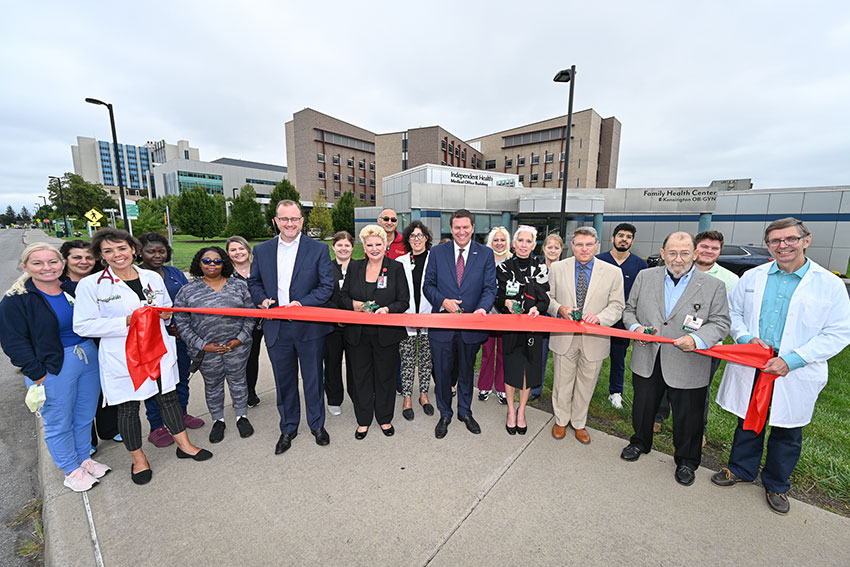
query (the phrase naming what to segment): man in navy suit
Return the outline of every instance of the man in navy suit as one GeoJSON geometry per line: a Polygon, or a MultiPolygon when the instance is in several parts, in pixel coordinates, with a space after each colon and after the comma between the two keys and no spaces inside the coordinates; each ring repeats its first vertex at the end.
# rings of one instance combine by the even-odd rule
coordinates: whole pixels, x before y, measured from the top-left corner
{"type": "MultiPolygon", "coordinates": [[[[299,203],[283,199],[276,207],[275,223],[280,231],[280,236],[257,245],[253,250],[254,258],[248,283],[253,300],[260,308],[300,306],[323,306],[331,296],[334,289],[334,271],[327,246],[302,234],[303,218],[299,203]]],[[[333,330],[330,324],[269,319],[263,326],[264,336],[275,377],[281,435],[275,447],[275,454],[281,454],[290,448],[292,440],[296,437],[300,418],[300,402],[298,388],[298,374],[300,362],[308,423],[318,445],[328,445],[330,440],[325,425],[322,365],[325,336],[333,330]]]]}
{"type": "MultiPolygon", "coordinates": [[[[472,240],[474,232],[473,216],[468,210],[462,209],[453,213],[450,220],[453,241],[432,248],[424,277],[423,293],[433,307],[432,312],[446,312],[450,313],[471,312],[485,314],[489,312],[495,299],[497,289],[495,261],[492,250],[472,240]]],[[[451,386],[453,362],[458,361],[458,419],[464,422],[468,430],[475,434],[480,433],[480,427],[473,417],[470,409],[472,398],[474,365],[479,346],[488,339],[488,331],[460,331],[448,329],[429,329],[429,336],[435,375],[437,405],[441,416],[435,429],[435,436],[439,439],[444,438],[453,415],[451,386]]]]}

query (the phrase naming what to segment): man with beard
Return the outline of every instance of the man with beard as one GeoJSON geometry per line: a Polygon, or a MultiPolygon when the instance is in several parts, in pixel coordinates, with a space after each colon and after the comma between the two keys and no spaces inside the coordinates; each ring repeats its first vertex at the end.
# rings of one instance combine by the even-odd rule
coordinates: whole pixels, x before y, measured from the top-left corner
{"type": "Polygon", "coordinates": [[[383,209],[377,218],[377,223],[385,230],[387,237],[387,246],[386,255],[391,259],[396,259],[406,253],[402,236],[396,228],[398,224],[398,217],[395,211],[390,208],[383,209]]]}
{"type": "Polygon", "coordinates": [[[695,481],[695,471],[701,460],[702,419],[709,379],[710,357],[692,352],[697,348],[705,349],[723,339],[729,333],[730,321],[726,291],[722,282],[694,268],[695,239],[686,232],[676,232],[666,237],[659,252],[665,265],[645,270],[637,275],[622,320],[629,330],[639,333],[654,332],[674,340],[673,344],[636,341],[630,361],[633,376],[634,398],[632,418],[634,434],[621,453],[621,458],[632,462],[651,450],[653,435],[653,419],[662,396],[667,391],[673,409],[675,480],[686,487],[695,481]]]}
{"type": "MultiPolygon", "coordinates": [[[[613,247],[610,251],[597,255],[599,259],[620,268],[623,274],[625,300],[628,301],[629,294],[637,274],[648,266],[645,260],[629,251],[634,241],[637,227],[629,223],[621,223],[615,227],[611,238],[613,247]]],[[[624,384],[625,359],[630,340],[626,338],[612,337],[610,343],[609,395],[608,399],[615,409],[622,409],[622,396],[624,384]]],[[[612,326],[621,330],[625,328],[621,320],[612,326]]]]}

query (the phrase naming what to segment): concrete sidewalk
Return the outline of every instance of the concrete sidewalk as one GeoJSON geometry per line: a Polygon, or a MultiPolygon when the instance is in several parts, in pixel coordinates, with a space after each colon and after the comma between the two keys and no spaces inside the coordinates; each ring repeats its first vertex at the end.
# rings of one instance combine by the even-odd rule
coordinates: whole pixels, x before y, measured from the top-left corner
{"type": "MultiPolygon", "coordinates": [[[[700,468],[695,485],[685,488],[674,482],[672,457],[654,452],[631,464],[618,458],[625,441],[593,430],[591,446],[582,446],[570,435],[559,441],[551,438],[552,415],[530,408],[528,435],[508,436],[504,429],[505,409],[492,397],[487,403],[473,401],[473,411],[484,432],[476,437],[455,419],[443,441],[433,438],[436,417],[426,417],[416,405],[414,422],[402,419],[400,397],[395,420],[396,435],[387,439],[374,424],[365,440],[355,441],[353,409],[346,400],[342,416],[326,418],[332,444],[319,448],[303,424],[288,453],[274,456],[278,418],[269,363],[263,354],[259,387],[263,404],[249,411],[256,435],[241,440],[228,409],[226,438],[219,445],[208,444],[209,424],[189,435],[196,444],[211,449],[216,457],[204,463],[176,459],[174,446],[159,450],[145,441],[144,448],[154,471],[152,483],[141,487],[130,483],[130,458],[121,444],[103,441],[96,458],[116,469],[87,494],[97,539],[91,538],[84,497],[62,487],[62,479],[41,442],[40,461],[47,538],[46,565],[97,565],[96,544],[104,565],[432,565],[508,565],[530,563],[545,565],[680,565],[698,563],[729,565],[847,565],[850,557],[850,520],[794,500],[788,518],[769,511],[761,488],[750,485],[721,490],[709,482],[711,471],[700,468]]],[[[207,419],[201,379],[193,378],[189,412],[207,419]]]]}

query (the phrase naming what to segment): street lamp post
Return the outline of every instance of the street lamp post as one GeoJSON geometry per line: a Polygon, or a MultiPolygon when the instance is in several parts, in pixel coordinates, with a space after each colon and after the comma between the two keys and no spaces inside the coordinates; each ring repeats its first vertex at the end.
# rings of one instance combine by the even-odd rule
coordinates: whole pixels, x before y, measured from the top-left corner
{"type": "Polygon", "coordinates": [[[132,228],[129,222],[127,214],[120,156],[118,148],[118,144],[112,104],[104,102],[100,100],[92,98],[86,98],[85,102],[92,104],[105,106],[108,108],[112,134],[115,159],[115,167],[117,171],[121,209],[125,227],[132,235],[132,228]]]}
{"type": "Polygon", "coordinates": [[[53,176],[49,176],[50,179],[55,179],[59,189],[60,200],[62,211],[64,226],[63,232],[64,232],[66,236],[69,234],[67,217],[66,213],[63,193],[61,181],[60,177],[53,176]]]}
{"type": "Polygon", "coordinates": [[[560,218],[560,234],[561,238],[566,239],[566,204],[571,138],[571,128],[576,67],[573,64],[570,69],[561,70],[555,76],[553,82],[569,82],[569,94],[567,124],[565,134],[566,141],[562,191],[560,218]]]}
{"type": "Polygon", "coordinates": [[[45,208],[47,205],[47,203],[46,196],[43,196],[39,195],[38,197],[43,199],[45,208]]]}

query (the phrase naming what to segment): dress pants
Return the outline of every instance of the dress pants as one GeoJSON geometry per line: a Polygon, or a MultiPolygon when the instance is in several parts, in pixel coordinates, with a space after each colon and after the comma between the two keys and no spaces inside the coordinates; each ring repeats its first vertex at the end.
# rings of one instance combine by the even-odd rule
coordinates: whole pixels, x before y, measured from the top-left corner
{"type": "Polygon", "coordinates": [[[377,330],[364,328],[361,332],[359,344],[346,343],[346,350],[350,351],[350,356],[352,367],[352,385],[351,394],[353,401],[356,419],[359,426],[369,426],[374,418],[381,425],[390,424],[393,418],[395,405],[395,380],[399,359],[398,344],[383,346],[379,345],[377,330]]]}
{"type": "Polygon", "coordinates": [[[604,360],[591,361],[586,358],[583,352],[580,340],[574,340],[565,354],[554,353],[554,374],[552,392],[552,404],[557,424],[563,426],[571,424],[574,429],[585,429],[590,401],[593,395],[600,371],[604,360]]]}
{"type": "MultiPolygon", "coordinates": [[[[757,476],[764,449],[764,441],[769,426],[771,431],[768,437],[766,459],[761,475],[764,488],[782,495],[790,489],[790,477],[800,457],[803,437],[802,427],[786,428],[765,425],[760,434],[743,429],[744,418],[738,418],[738,424],[735,431],[728,466],[729,470],[744,481],[753,481],[757,476]]],[[[760,372],[757,369],[753,382],[754,386],[760,372]]]]}
{"type": "Polygon", "coordinates": [[[246,380],[249,398],[256,397],[256,385],[258,380],[259,366],[259,357],[263,335],[262,326],[258,329],[254,329],[251,336],[252,340],[250,353],[246,365],[246,380]]]}
{"type": "Polygon", "coordinates": [[[549,344],[549,337],[548,336],[542,340],[542,348],[543,352],[542,365],[541,382],[540,386],[531,389],[531,395],[542,395],[543,387],[545,384],[547,368],[550,355],[549,344]]]}
{"type": "Polygon", "coordinates": [[[298,386],[299,366],[300,362],[302,383],[304,394],[308,425],[311,430],[317,430],[324,426],[325,412],[322,373],[322,365],[325,337],[312,340],[302,340],[293,333],[290,323],[281,322],[276,339],[273,346],[266,346],[274,374],[277,392],[277,405],[280,416],[280,426],[281,434],[290,434],[297,433],[301,415],[300,398],[298,386]]]}
{"type": "Polygon", "coordinates": [[[643,453],[648,453],[652,446],[654,417],[663,394],[667,392],[672,406],[673,424],[674,459],[677,465],[685,465],[695,470],[701,462],[702,420],[708,386],[692,389],[684,389],[669,387],[665,382],[662,374],[659,351],[651,377],[643,377],[633,373],[634,396],[632,422],[635,434],[630,438],[630,443],[638,447],[643,453]]]}
{"type": "Polygon", "coordinates": [[[497,392],[505,393],[504,370],[504,366],[503,362],[504,352],[501,335],[496,336],[494,333],[482,346],[481,365],[479,370],[478,389],[486,391],[492,390],[494,385],[497,392]]]}
{"type": "MultiPolygon", "coordinates": [[[[721,363],[721,359],[711,357],[710,381],[706,391],[706,401],[703,416],[703,435],[705,435],[706,431],[710,402],[711,387],[714,377],[721,363]]],[[[670,413],[670,403],[666,391],[662,398],[655,416],[655,422],[661,423],[669,417],[670,413]]]]}
{"type": "Polygon", "coordinates": [[[435,392],[437,404],[441,417],[451,421],[453,415],[452,404],[452,380],[453,366],[457,361],[457,397],[458,401],[457,410],[459,417],[465,417],[471,413],[474,366],[476,357],[481,344],[477,343],[470,344],[464,343],[460,331],[455,331],[450,341],[435,341],[433,337],[429,337],[435,376],[435,392]]]}
{"type": "MultiPolygon", "coordinates": [[[[624,390],[625,359],[630,342],[630,339],[618,337],[611,337],[610,354],[609,389],[609,394],[619,393],[622,394],[624,390]]],[[[614,328],[619,328],[615,324],[614,328]]]]}
{"type": "Polygon", "coordinates": [[[341,406],[344,396],[344,391],[347,390],[351,398],[352,386],[350,351],[345,346],[343,328],[338,328],[325,337],[324,358],[324,387],[328,406],[341,406]],[[343,387],[342,366],[343,354],[346,361],[346,371],[345,390],[343,387]]]}
{"type": "MultiPolygon", "coordinates": [[[[182,340],[176,339],[176,349],[179,380],[176,389],[179,404],[182,410],[183,414],[187,413],[188,402],[189,398],[189,369],[191,365],[191,361],[186,344],[182,340]]],[[[160,427],[164,424],[159,403],[155,395],[145,401],[146,416],[149,423],[151,431],[160,427]]]]}

